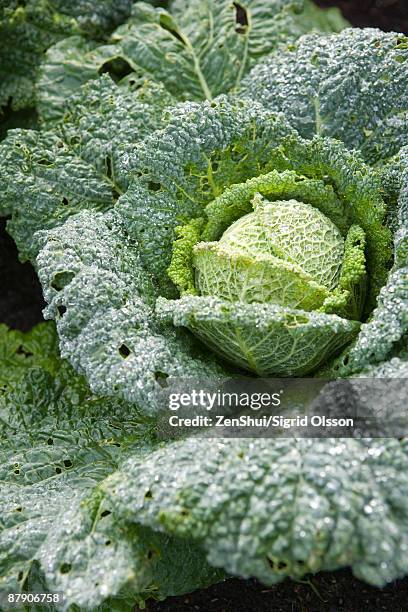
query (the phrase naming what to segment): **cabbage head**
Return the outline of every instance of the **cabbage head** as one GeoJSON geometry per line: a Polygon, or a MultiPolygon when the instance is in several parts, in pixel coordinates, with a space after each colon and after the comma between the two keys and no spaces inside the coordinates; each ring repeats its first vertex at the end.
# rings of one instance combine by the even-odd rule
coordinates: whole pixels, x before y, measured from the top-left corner
{"type": "MultiPolygon", "coordinates": [[[[369,313],[379,287],[383,284],[390,255],[390,233],[384,224],[385,208],[377,175],[356,156],[352,156],[339,142],[317,137],[307,142],[293,134],[279,142],[279,151],[260,164],[256,176],[242,176],[242,180],[217,190],[198,216],[177,227],[168,274],[181,293],[178,300],[159,300],[157,310],[176,324],[187,327],[214,351],[233,364],[262,376],[276,375],[287,376],[310,374],[358,335],[361,323],[369,313]]],[[[220,161],[208,159],[208,176],[218,177],[220,161]]]]}

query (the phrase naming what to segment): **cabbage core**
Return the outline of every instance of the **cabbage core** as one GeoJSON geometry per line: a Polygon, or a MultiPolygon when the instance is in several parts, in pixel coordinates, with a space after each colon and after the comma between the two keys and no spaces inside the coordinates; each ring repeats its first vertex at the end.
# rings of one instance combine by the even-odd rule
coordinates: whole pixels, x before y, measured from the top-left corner
{"type": "Polygon", "coordinates": [[[308,204],[295,200],[269,202],[257,193],[253,201],[254,211],[245,215],[232,224],[217,242],[201,242],[194,246],[193,255],[196,288],[201,295],[212,295],[231,301],[270,303],[310,310],[318,308],[338,285],[344,254],[344,240],[334,223],[317,209],[308,204]]]}

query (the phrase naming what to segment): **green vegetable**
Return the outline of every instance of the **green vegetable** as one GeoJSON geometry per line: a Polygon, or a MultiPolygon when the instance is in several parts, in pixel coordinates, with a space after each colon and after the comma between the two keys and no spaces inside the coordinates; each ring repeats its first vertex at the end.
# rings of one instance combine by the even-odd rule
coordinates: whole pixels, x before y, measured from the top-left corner
{"type": "MultiPolygon", "coordinates": [[[[298,36],[317,23],[330,30],[339,25],[310,5],[276,0],[269,3],[172,2],[169,13],[138,2],[130,18],[101,46],[80,36],[64,40],[49,50],[40,85],[41,130],[12,130],[0,146],[1,208],[22,257],[34,263],[47,301],[45,316],[56,321],[57,335],[49,324],[26,336],[0,328],[0,590],[6,592],[41,587],[65,592],[68,608],[130,610],[134,604],[200,587],[231,574],[256,577],[266,584],[350,565],[356,575],[377,587],[408,573],[407,511],[407,445],[405,439],[344,440],[191,438],[175,442],[157,442],[156,431],[166,379],[237,377],[247,368],[254,373],[350,377],[346,406],[360,377],[405,379],[408,375],[408,147],[401,147],[406,140],[406,43],[399,35],[357,30],[329,36],[298,36]],[[246,72],[281,41],[283,45],[242,80],[246,72]],[[207,25],[216,14],[212,41],[207,25]]],[[[405,417],[406,394],[391,410],[405,417]]]]}
{"type": "Polygon", "coordinates": [[[105,481],[103,488],[114,511],[127,520],[199,542],[205,548],[210,563],[240,576],[254,576],[269,586],[289,576],[299,579],[306,574],[350,565],[358,578],[379,586],[408,572],[406,524],[408,519],[407,488],[408,451],[406,441],[390,440],[301,440],[285,439],[280,440],[244,439],[214,440],[190,438],[158,450],[142,460],[130,458],[124,469],[105,481]],[[142,493],[150,490],[151,497],[145,501],[142,493]]]}
{"type": "Polygon", "coordinates": [[[246,0],[234,3],[229,0],[191,0],[187,3],[182,0],[171,3],[171,12],[154,8],[142,2],[133,5],[131,17],[112,34],[107,43],[102,46],[78,36],[65,39],[49,49],[42,66],[38,87],[40,116],[45,123],[52,124],[63,115],[66,97],[89,79],[96,79],[103,72],[109,72],[117,82],[133,71],[133,78],[154,80],[160,82],[170,94],[181,100],[196,100],[211,99],[238,86],[242,78],[258,59],[270,53],[280,41],[294,40],[308,31],[339,31],[347,25],[337,10],[322,11],[306,0],[246,0]]]}
{"type": "Polygon", "coordinates": [[[292,200],[270,202],[257,193],[252,202],[254,212],[245,215],[231,225],[223,234],[218,242],[198,243],[193,247],[193,265],[196,271],[196,285],[200,295],[216,295],[229,301],[252,302],[269,302],[291,307],[298,307],[312,310],[321,306],[331,290],[337,288],[344,254],[344,240],[336,226],[322,213],[308,204],[292,200]]]}
{"type": "Polygon", "coordinates": [[[172,100],[159,85],[147,84],[135,91],[134,84],[130,81],[118,86],[106,75],[85,85],[72,102],[63,120],[54,131],[13,130],[0,148],[0,179],[4,187],[0,207],[5,215],[18,205],[19,211],[9,223],[9,228],[18,246],[21,259],[33,258],[38,250],[34,235],[37,230],[55,226],[82,209],[105,210],[111,208],[126,187],[126,182],[118,167],[118,161],[126,147],[131,149],[137,141],[160,125],[163,110],[172,100]]]}
{"type": "Polygon", "coordinates": [[[29,591],[41,584],[44,590],[63,591],[66,606],[76,604],[82,610],[94,610],[104,602],[111,609],[131,610],[136,600],[142,603],[148,597],[160,598],[189,591],[222,578],[222,573],[207,564],[202,552],[189,542],[126,523],[114,515],[97,485],[116,470],[130,457],[142,456],[156,447],[152,422],[142,418],[135,406],[93,395],[82,378],[74,373],[69,365],[58,357],[55,330],[51,324],[41,324],[26,336],[0,326],[0,369],[2,376],[0,392],[0,589],[2,593],[29,591]]]}
{"type": "Polygon", "coordinates": [[[405,36],[394,32],[388,33],[368,28],[363,30],[348,29],[338,35],[320,36],[312,35],[303,37],[296,43],[281,46],[277,52],[259,63],[243,83],[241,96],[262,102],[269,110],[282,111],[302,136],[310,138],[315,135],[328,136],[342,140],[350,148],[359,148],[366,159],[375,162],[397,153],[406,141],[408,95],[406,85],[406,65],[408,50],[405,36]]]}
{"type": "Polygon", "coordinates": [[[0,115],[7,105],[13,110],[35,106],[35,83],[40,63],[45,50],[59,40],[71,35],[80,33],[89,38],[102,39],[130,14],[131,0],[92,2],[88,0],[72,0],[68,3],[60,0],[29,0],[23,3],[16,0],[4,0],[0,7],[0,37],[3,45],[0,54],[0,115]]]}
{"type": "MultiPolygon", "coordinates": [[[[368,313],[379,288],[383,285],[390,256],[390,234],[385,225],[381,183],[376,173],[338,143],[317,137],[309,142],[292,135],[280,139],[275,137],[261,149],[263,158],[257,159],[253,141],[247,144],[233,140],[227,146],[238,149],[243,159],[250,158],[258,173],[253,178],[253,167],[244,168],[239,181],[234,177],[230,186],[219,193],[212,164],[219,168],[222,161],[217,151],[208,152],[203,141],[203,158],[211,169],[213,198],[200,213],[201,230],[192,239],[185,229],[177,230],[169,272],[170,278],[182,294],[181,300],[158,300],[158,312],[168,321],[187,327],[223,358],[260,375],[303,375],[323,364],[357,334],[364,307],[368,313]],[[365,303],[367,280],[370,293],[365,303]]],[[[278,121],[265,114],[265,125],[278,121]]],[[[190,162],[183,158],[183,168],[190,162]]],[[[192,227],[190,219],[185,228],[192,227]]],[[[175,199],[182,200],[177,193],[175,199]]]]}

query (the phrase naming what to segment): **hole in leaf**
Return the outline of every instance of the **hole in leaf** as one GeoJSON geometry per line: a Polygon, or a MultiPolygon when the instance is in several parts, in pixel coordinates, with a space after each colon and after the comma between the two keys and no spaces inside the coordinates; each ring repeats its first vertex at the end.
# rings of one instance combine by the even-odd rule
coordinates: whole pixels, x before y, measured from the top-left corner
{"type": "Polygon", "coordinates": [[[145,493],[144,498],[147,499],[152,499],[153,495],[151,491],[149,490],[145,493]]]}
{"type": "Polygon", "coordinates": [[[125,360],[131,353],[131,352],[129,348],[124,344],[122,344],[119,348],[119,353],[125,360]]]}
{"type": "Polygon", "coordinates": [[[46,158],[41,158],[36,162],[40,165],[46,165],[48,166],[53,164],[46,158]]]}
{"type": "Polygon", "coordinates": [[[124,58],[118,57],[104,63],[98,71],[99,75],[107,73],[111,77],[113,81],[117,82],[119,81],[133,72],[133,70],[128,62],[124,58]]]}
{"type": "Polygon", "coordinates": [[[17,469],[14,469],[14,474],[16,475],[20,475],[20,471],[17,467],[17,469]]]}
{"type": "Polygon", "coordinates": [[[305,325],[309,323],[309,321],[308,317],[299,315],[287,314],[285,316],[286,327],[296,327],[300,325],[305,325]]]}
{"type": "Polygon", "coordinates": [[[109,546],[111,544],[111,540],[106,540],[105,543],[106,546],[109,546]]]}
{"type": "Polygon", "coordinates": [[[54,275],[51,283],[51,287],[57,291],[61,291],[63,289],[72,281],[75,275],[71,272],[63,271],[65,272],[59,272],[54,275]]]}
{"type": "Polygon", "coordinates": [[[105,510],[101,512],[100,517],[103,518],[111,514],[111,511],[107,510],[105,510]]]}
{"type": "Polygon", "coordinates": [[[72,467],[73,464],[71,460],[68,459],[63,461],[65,467],[68,468],[72,467]]]}
{"type": "Polygon", "coordinates": [[[67,563],[63,563],[60,567],[60,573],[62,574],[66,574],[70,572],[71,570],[71,564],[67,563]]]}
{"type": "Polygon", "coordinates": [[[65,197],[63,197],[62,200],[62,204],[64,205],[68,205],[69,203],[67,198],[65,197]]]}
{"type": "Polygon", "coordinates": [[[113,176],[112,165],[112,161],[110,155],[106,156],[105,161],[106,175],[111,181],[113,176]]]}
{"type": "Polygon", "coordinates": [[[313,66],[315,66],[319,65],[319,57],[317,53],[316,53],[311,57],[310,62],[313,66]]]}
{"type": "Polygon", "coordinates": [[[149,190],[156,192],[157,191],[161,189],[161,184],[156,182],[150,181],[149,180],[148,186],[149,190]]]}
{"type": "Polygon", "coordinates": [[[21,581],[22,580],[24,575],[23,571],[19,571],[17,578],[18,578],[18,581],[21,581]]]}
{"type": "Polygon", "coordinates": [[[20,506],[16,508],[15,511],[18,512],[22,512],[22,507],[20,506]]]}
{"type": "Polygon", "coordinates": [[[247,32],[248,24],[249,24],[247,12],[243,6],[237,2],[233,2],[233,6],[235,7],[235,18],[237,25],[235,31],[240,34],[244,34],[247,32]]]}
{"type": "Polygon", "coordinates": [[[23,346],[21,345],[17,348],[16,353],[16,354],[23,355],[27,358],[33,356],[33,353],[25,350],[23,346]]]}
{"type": "Polygon", "coordinates": [[[56,474],[60,474],[62,473],[62,469],[60,467],[56,467],[55,470],[56,474]]]}
{"type": "Polygon", "coordinates": [[[57,310],[61,318],[64,314],[65,314],[67,309],[66,308],[64,305],[59,305],[58,307],[57,305],[57,310]]]}
{"type": "Polygon", "coordinates": [[[53,439],[52,438],[48,438],[47,443],[49,445],[53,445],[54,443],[53,439]]]}
{"type": "Polygon", "coordinates": [[[168,386],[167,379],[169,375],[160,371],[155,371],[154,375],[155,377],[156,382],[163,388],[165,388],[168,386]]]}

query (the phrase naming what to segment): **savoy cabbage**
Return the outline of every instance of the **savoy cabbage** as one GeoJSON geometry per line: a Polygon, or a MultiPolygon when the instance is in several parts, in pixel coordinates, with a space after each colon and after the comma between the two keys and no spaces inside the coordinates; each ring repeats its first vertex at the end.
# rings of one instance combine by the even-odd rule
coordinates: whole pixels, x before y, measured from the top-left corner
{"type": "MultiPolygon", "coordinates": [[[[36,268],[46,300],[45,318],[55,319],[24,336],[1,327],[0,358],[0,591],[31,590],[37,585],[66,593],[65,609],[131,609],[134,602],[192,590],[230,575],[254,576],[266,584],[323,570],[351,566],[356,576],[378,586],[408,573],[407,445],[405,439],[190,439],[160,443],[156,429],[165,378],[222,377],[243,373],[343,377],[408,377],[408,231],[407,70],[408,48],[402,35],[350,28],[338,34],[302,34],[308,30],[339,31],[345,25],[336,14],[319,13],[310,3],[287,0],[188,3],[174,1],[165,9],[136,2],[127,21],[111,34],[85,36],[81,31],[49,48],[36,84],[41,130],[12,130],[0,146],[1,208],[23,260],[28,258],[36,268]]],[[[79,7],[73,18],[86,24],[86,11],[79,7]]],[[[111,31],[114,18],[95,22],[111,31]]]]}

